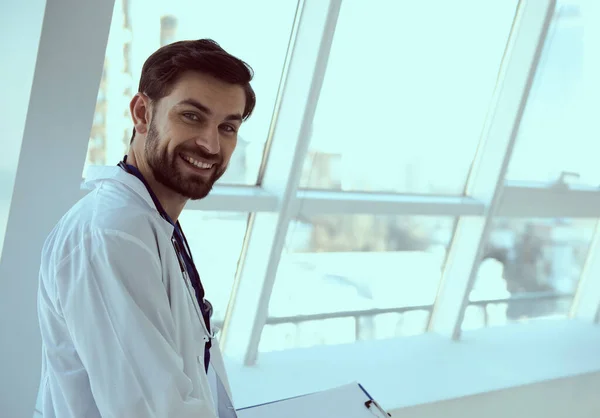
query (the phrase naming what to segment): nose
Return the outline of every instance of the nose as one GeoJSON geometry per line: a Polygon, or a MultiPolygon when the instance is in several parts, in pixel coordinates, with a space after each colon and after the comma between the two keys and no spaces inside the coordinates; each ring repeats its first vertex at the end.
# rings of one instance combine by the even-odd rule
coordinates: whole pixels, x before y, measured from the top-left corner
{"type": "Polygon", "coordinates": [[[220,151],[220,147],[219,134],[218,127],[210,126],[207,124],[200,132],[195,141],[197,145],[203,148],[208,153],[217,155],[220,151]]]}

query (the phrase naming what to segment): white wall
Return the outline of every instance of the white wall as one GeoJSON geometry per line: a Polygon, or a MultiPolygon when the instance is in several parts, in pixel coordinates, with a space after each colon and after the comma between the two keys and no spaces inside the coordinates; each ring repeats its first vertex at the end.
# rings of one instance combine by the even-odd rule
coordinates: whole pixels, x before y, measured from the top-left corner
{"type": "Polygon", "coordinates": [[[506,418],[510,417],[543,418],[595,418],[600,417],[600,397],[598,393],[600,386],[600,373],[593,373],[584,375],[545,382],[467,397],[390,411],[393,417],[412,418],[431,418],[435,417],[454,418],[506,418]]]}

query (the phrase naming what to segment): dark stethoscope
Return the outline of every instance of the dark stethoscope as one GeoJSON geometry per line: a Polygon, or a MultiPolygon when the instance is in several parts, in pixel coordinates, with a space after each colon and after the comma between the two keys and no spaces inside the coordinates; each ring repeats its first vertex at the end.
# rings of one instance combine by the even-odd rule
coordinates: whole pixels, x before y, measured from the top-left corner
{"type": "MultiPolygon", "coordinates": [[[[143,183],[151,197],[160,215],[175,228],[174,233],[171,239],[181,270],[183,276],[186,281],[189,279],[196,294],[196,298],[201,310],[200,315],[203,319],[207,329],[207,332],[211,335],[210,319],[213,313],[213,307],[211,303],[203,297],[204,291],[192,257],[190,247],[178,221],[174,223],[160,203],[152,190],[137,167],[127,164],[127,155],[117,165],[128,173],[135,176],[143,183]],[[189,271],[190,267],[194,272],[197,284],[195,286],[189,271]],[[183,244],[185,251],[185,257],[182,248],[183,244]]],[[[210,341],[207,340],[208,348],[210,348],[210,341]]]]}
{"type": "MultiPolygon", "coordinates": [[[[176,238],[172,237],[171,239],[180,267],[183,276],[186,281],[189,280],[189,276],[180,246],[176,238]]],[[[213,312],[213,306],[206,298],[202,299],[204,312],[211,319],[213,312]]],[[[180,230],[184,238],[188,253],[191,254],[190,250],[184,235],[182,231],[180,230]]],[[[207,332],[210,328],[209,323],[207,325],[207,332]]]]}

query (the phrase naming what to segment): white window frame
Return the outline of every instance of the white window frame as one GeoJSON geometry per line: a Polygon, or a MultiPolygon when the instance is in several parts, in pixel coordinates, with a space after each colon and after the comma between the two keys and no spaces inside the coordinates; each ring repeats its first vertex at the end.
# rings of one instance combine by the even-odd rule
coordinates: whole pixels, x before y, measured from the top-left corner
{"type": "Polygon", "coordinates": [[[501,67],[497,86],[488,119],[484,127],[482,138],[467,184],[465,194],[484,202],[486,206],[486,217],[460,217],[445,267],[430,323],[429,330],[454,339],[459,338],[463,318],[477,273],[478,265],[502,196],[505,176],[544,42],[555,8],[555,1],[522,1],[518,3],[517,11],[501,67]]]}
{"type": "Polygon", "coordinates": [[[255,364],[261,334],[268,315],[268,307],[289,223],[292,218],[301,172],[308,149],[312,123],[325,72],[342,0],[306,0],[299,4],[299,14],[295,27],[287,62],[288,66],[279,108],[275,115],[273,134],[265,170],[261,177],[261,188],[278,197],[279,205],[277,213],[256,213],[251,220],[252,226],[247,238],[244,263],[238,274],[224,326],[222,344],[227,355],[246,364],[255,364]]]}
{"type": "MultiPolygon", "coordinates": [[[[238,280],[247,282],[247,288],[253,287],[253,291],[237,293],[232,310],[251,294],[254,300],[253,309],[239,308],[240,316],[247,315],[234,332],[240,337],[240,329],[250,330],[241,341],[237,339],[234,345],[243,350],[233,353],[229,345],[225,345],[227,353],[249,365],[256,361],[260,334],[267,318],[269,300],[287,231],[287,223],[272,228],[275,222],[295,216],[309,216],[321,214],[377,214],[455,216],[459,218],[459,223],[434,309],[429,330],[457,339],[476,273],[479,259],[494,216],[511,217],[594,217],[600,209],[600,193],[595,189],[557,184],[548,185],[520,184],[503,181],[540,55],[555,6],[555,1],[536,2],[523,0],[519,6],[519,12],[501,75],[501,80],[490,117],[486,125],[484,145],[478,154],[474,169],[469,178],[466,196],[411,196],[398,194],[300,190],[288,195],[288,204],[262,225],[254,223],[251,233],[261,237],[269,236],[268,243],[277,242],[277,248],[271,246],[271,251],[246,253],[245,263],[252,263],[252,268],[243,271],[238,280]],[[253,323],[247,316],[251,311],[256,314],[253,323]],[[257,288],[262,288],[262,297],[257,297],[257,288]]],[[[289,175],[287,179],[280,175],[274,184],[282,185],[276,195],[297,187],[297,183],[290,187],[290,178],[302,168],[299,163],[289,170],[270,171],[289,175]]],[[[600,284],[595,292],[587,292],[584,304],[588,318],[597,312],[600,301],[600,284]]],[[[584,276],[594,277],[591,270],[598,251],[591,251],[584,276]]],[[[280,159],[281,154],[270,154],[286,165],[295,160],[291,157],[280,159]]],[[[597,281],[581,279],[581,286],[589,287],[597,281]]],[[[307,138],[297,137],[305,154],[307,138]]],[[[581,316],[582,308],[574,309],[573,316],[581,316]]]]}

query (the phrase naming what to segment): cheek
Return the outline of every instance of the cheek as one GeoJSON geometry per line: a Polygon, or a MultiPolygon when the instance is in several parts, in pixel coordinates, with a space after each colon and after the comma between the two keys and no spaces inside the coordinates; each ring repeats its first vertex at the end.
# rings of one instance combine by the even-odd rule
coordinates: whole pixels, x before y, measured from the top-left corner
{"type": "Polygon", "coordinates": [[[235,150],[237,143],[237,139],[231,139],[227,138],[229,139],[222,140],[220,146],[221,144],[221,151],[224,162],[228,162],[231,158],[231,157],[235,150]]]}
{"type": "Polygon", "coordinates": [[[164,125],[164,138],[168,140],[173,143],[178,143],[183,142],[187,139],[193,138],[195,134],[195,131],[193,127],[176,118],[169,118],[168,122],[164,125]]]}
{"type": "Polygon", "coordinates": [[[168,147],[170,151],[174,151],[178,149],[182,144],[186,142],[192,137],[190,133],[183,129],[175,127],[171,127],[170,129],[165,132],[164,140],[168,147]]]}

